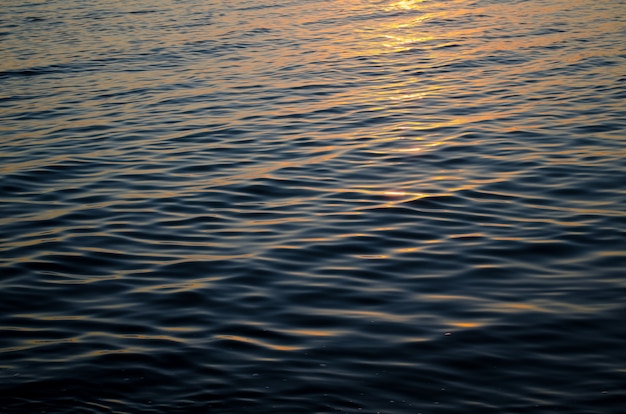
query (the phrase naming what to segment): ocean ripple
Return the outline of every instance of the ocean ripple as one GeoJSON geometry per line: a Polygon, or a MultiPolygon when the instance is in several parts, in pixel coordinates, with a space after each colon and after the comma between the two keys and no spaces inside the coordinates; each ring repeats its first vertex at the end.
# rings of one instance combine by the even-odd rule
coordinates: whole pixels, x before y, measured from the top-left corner
{"type": "Polygon", "coordinates": [[[624,316],[626,229],[624,177],[625,22],[622,1],[422,1],[216,1],[72,2],[6,2],[0,21],[0,132],[0,261],[0,411],[8,413],[449,413],[453,412],[623,414],[626,376],[624,316]]]}

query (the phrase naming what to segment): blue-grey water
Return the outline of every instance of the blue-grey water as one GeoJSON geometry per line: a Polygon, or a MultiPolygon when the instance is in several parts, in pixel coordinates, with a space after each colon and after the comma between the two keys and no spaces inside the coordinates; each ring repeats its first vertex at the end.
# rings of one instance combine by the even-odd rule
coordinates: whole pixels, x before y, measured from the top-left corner
{"type": "Polygon", "coordinates": [[[0,0],[0,413],[369,413],[624,414],[626,402],[626,0],[150,0],[0,0]]]}

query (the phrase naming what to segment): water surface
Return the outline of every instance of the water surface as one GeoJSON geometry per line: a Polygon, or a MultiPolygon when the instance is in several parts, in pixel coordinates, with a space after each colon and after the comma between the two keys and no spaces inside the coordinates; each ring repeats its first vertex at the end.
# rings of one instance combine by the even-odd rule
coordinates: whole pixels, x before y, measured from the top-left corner
{"type": "Polygon", "coordinates": [[[429,0],[264,0],[32,1],[2,0],[0,18],[0,293],[0,411],[7,413],[445,413],[620,414],[626,411],[625,296],[626,2],[619,0],[429,0]]]}

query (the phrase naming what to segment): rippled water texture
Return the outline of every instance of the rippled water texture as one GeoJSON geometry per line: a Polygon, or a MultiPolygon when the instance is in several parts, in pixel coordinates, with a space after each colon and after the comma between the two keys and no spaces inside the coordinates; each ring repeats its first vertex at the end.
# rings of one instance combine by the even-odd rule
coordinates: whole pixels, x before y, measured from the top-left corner
{"type": "Polygon", "coordinates": [[[264,0],[32,1],[2,0],[0,12],[0,258],[0,413],[14,413],[442,413],[623,414],[626,410],[625,147],[626,129],[626,1],[616,0],[351,0],[264,0]]]}

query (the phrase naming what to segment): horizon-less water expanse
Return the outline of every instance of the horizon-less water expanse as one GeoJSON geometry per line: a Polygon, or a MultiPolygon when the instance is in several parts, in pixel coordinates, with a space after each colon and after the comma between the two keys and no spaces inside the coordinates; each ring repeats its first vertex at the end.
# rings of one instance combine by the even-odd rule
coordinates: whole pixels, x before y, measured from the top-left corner
{"type": "Polygon", "coordinates": [[[0,413],[292,414],[297,413],[439,414],[443,413],[622,414],[626,412],[626,0],[259,0],[0,1],[0,413]]]}

